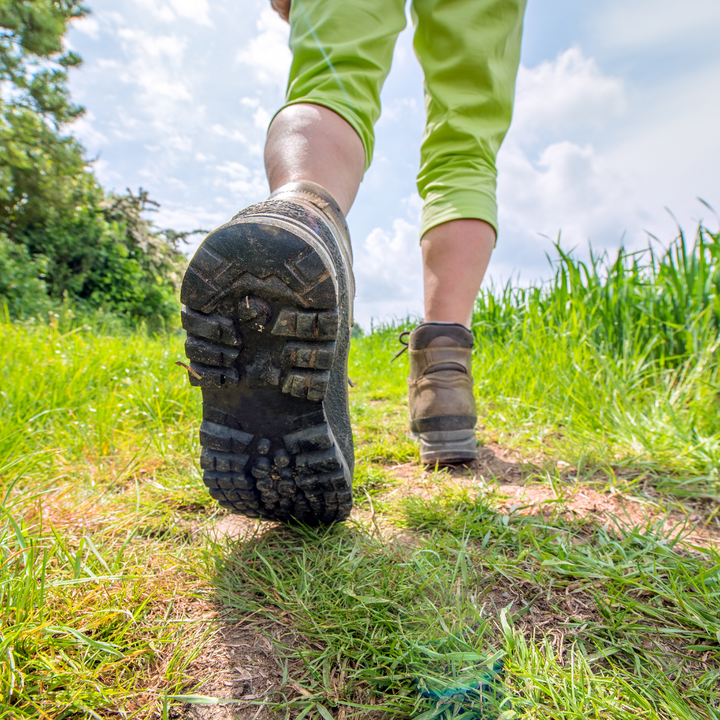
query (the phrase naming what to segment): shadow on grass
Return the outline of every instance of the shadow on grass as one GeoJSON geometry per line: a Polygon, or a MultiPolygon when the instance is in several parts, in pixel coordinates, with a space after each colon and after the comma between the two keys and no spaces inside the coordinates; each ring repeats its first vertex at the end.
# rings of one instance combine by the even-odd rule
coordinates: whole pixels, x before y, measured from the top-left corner
{"type": "Polygon", "coordinates": [[[263,638],[266,666],[254,663],[265,675],[263,697],[248,697],[247,685],[234,685],[257,711],[301,717],[513,718],[516,713],[542,711],[546,717],[717,717],[720,673],[720,559],[715,551],[689,547],[659,523],[629,528],[618,522],[605,525],[496,512],[491,494],[447,491],[430,502],[425,498],[409,498],[402,507],[402,520],[414,542],[385,536],[354,523],[322,529],[265,525],[240,540],[217,539],[207,550],[205,570],[230,623],[221,639],[232,659],[239,631],[263,638]],[[506,679],[483,694],[483,677],[498,671],[502,662],[506,679]]]}

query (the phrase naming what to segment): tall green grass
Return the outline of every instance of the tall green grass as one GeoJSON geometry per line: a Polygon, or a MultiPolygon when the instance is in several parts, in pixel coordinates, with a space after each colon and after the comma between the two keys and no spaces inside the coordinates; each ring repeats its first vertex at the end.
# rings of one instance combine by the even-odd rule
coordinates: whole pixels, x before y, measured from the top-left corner
{"type": "Polygon", "coordinates": [[[567,335],[578,343],[588,343],[604,356],[649,364],[655,369],[674,367],[686,360],[699,356],[708,346],[715,344],[720,326],[720,236],[700,226],[691,244],[682,232],[667,248],[651,245],[644,251],[630,252],[621,247],[613,261],[607,253],[597,255],[591,251],[589,262],[579,261],[556,245],[558,257],[554,262],[554,275],[550,281],[525,288],[517,287],[510,282],[500,289],[481,293],[476,304],[473,326],[477,340],[503,342],[515,337],[532,335],[544,327],[559,335],[567,335]]]}
{"type": "Polygon", "coordinates": [[[200,516],[214,511],[195,469],[199,399],[189,388],[183,371],[173,363],[182,356],[181,339],[173,336],[152,337],[114,324],[109,328],[78,325],[72,316],[53,316],[50,323],[15,324],[0,322],[0,498],[0,719],[105,717],[111,711],[127,718],[154,717],[163,700],[151,689],[159,684],[169,692],[180,692],[189,682],[186,665],[202,647],[204,623],[176,617],[173,604],[186,605],[194,585],[176,554],[193,545],[186,528],[200,516]]]}
{"type": "MultiPolygon", "coordinates": [[[[701,226],[692,242],[682,234],[665,249],[652,246],[644,252],[630,253],[621,248],[616,257],[593,254],[587,263],[558,248],[551,280],[525,288],[509,284],[482,292],[477,301],[472,326],[476,341],[474,371],[482,438],[513,446],[536,458],[566,461],[595,473],[599,468],[612,480],[619,471],[642,483],[678,494],[714,498],[720,497],[720,411],[718,347],[720,343],[720,238],[701,226]]],[[[403,356],[390,367],[388,362],[398,347],[394,337],[406,324],[384,326],[358,344],[354,357],[358,367],[352,380],[372,396],[399,400],[404,396],[407,359],[403,356]]]]}

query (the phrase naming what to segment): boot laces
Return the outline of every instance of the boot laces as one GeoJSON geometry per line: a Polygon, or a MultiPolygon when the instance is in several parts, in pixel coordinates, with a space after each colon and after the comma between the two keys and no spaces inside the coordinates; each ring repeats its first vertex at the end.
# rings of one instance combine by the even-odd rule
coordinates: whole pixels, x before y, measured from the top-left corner
{"type": "Polygon", "coordinates": [[[404,339],[410,335],[411,331],[403,331],[398,335],[398,340],[403,346],[393,357],[390,362],[391,363],[393,362],[405,352],[409,349],[409,342],[404,339]]]}

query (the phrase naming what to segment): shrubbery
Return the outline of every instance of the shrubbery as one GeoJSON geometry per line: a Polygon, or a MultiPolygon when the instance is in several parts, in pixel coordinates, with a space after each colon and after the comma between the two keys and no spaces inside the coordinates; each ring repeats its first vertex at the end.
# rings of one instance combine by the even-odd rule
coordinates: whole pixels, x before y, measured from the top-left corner
{"type": "Polygon", "coordinates": [[[61,42],[69,21],[88,12],[77,0],[8,0],[0,5],[0,81],[5,89],[0,97],[0,303],[5,303],[12,317],[21,318],[43,312],[55,304],[70,303],[81,309],[102,309],[153,325],[166,323],[176,317],[177,287],[185,260],[177,245],[183,234],[159,230],[142,214],[155,206],[144,191],[119,196],[106,193],[96,180],[79,144],[69,132],[70,124],[83,110],[70,102],[67,86],[67,68],[80,65],[80,57],[64,50],[61,42]]]}

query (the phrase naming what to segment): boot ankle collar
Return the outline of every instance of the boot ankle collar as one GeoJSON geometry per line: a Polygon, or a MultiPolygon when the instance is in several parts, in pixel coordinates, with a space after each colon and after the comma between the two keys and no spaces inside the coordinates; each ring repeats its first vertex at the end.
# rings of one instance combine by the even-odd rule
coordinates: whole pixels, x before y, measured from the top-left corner
{"type": "Polygon", "coordinates": [[[473,335],[468,328],[463,325],[455,323],[435,322],[427,322],[421,324],[410,333],[409,340],[409,350],[422,350],[426,348],[431,341],[439,337],[447,337],[460,348],[472,349],[474,345],[474,339],[473,335]]]}
{"type": "Polygon", "coordinates": [[[343,229],[345,233],[349,238],[349,230],[343,213],[339,205],[331,193],[319,184],[309,181],[304,180],[287,183],[276,189],[270,196],[271,199],[280,199],[281,196],[289,194],[295,195],[299,194],[304,196],[320,210],[327,215],[331,215],[338,225],[343,229]]]}
{"type": "Polygon", "coordinates": [[[450,370],[459,371],[471,376],[472,351],[468,348],[452,347],[437,347],[418,350],[410,349],[410,357],[411,375],[414,379],[443,370],[450,370]]]}

